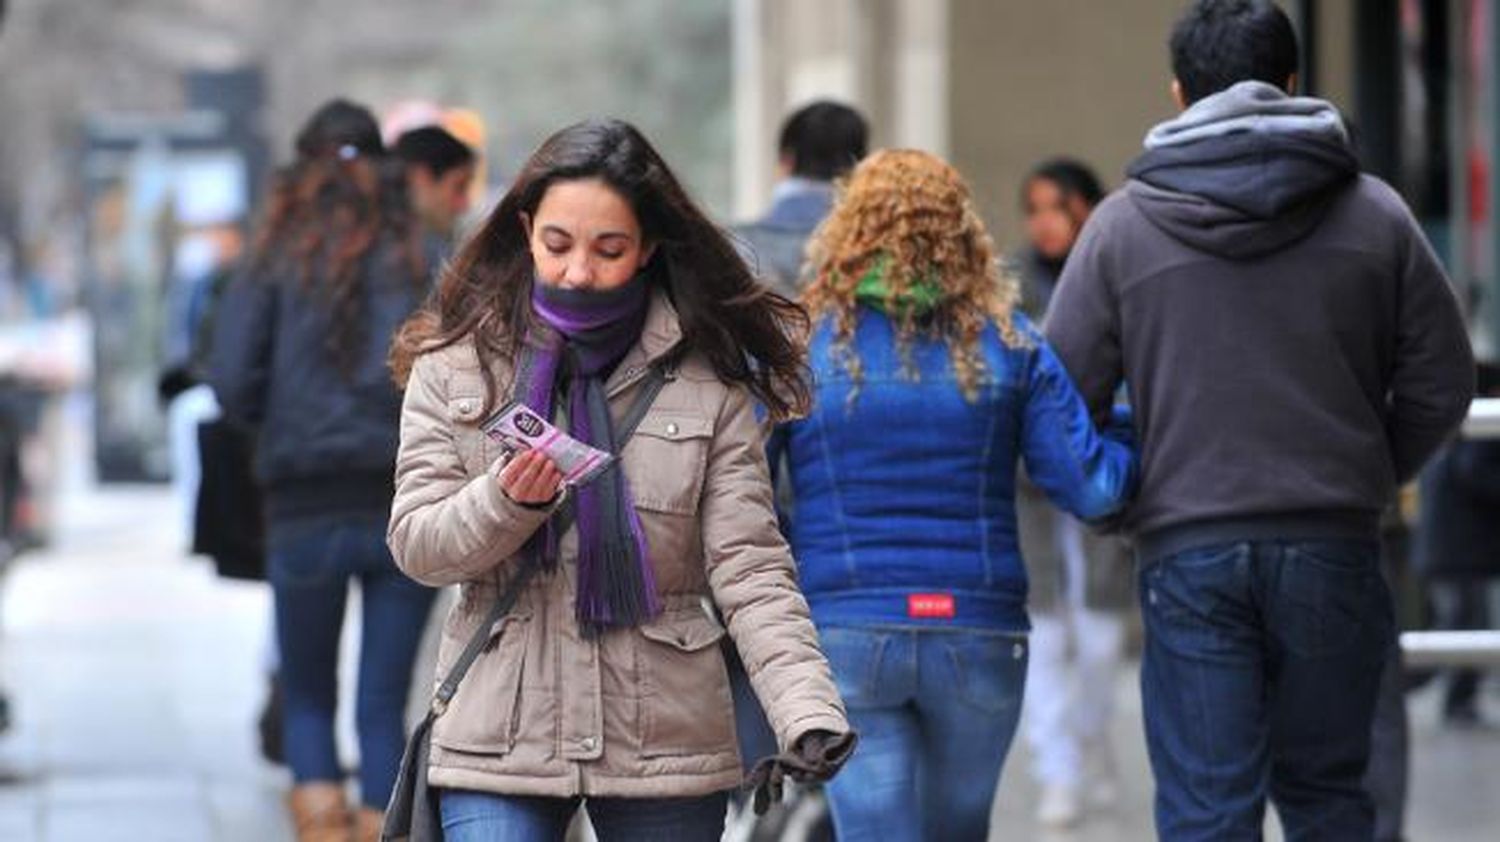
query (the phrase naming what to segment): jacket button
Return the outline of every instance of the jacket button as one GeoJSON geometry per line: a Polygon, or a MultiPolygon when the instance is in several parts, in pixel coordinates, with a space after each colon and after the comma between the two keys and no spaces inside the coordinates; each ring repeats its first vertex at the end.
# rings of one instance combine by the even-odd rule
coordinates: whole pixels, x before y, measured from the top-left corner
{"type": "Polygon", "coordinates": [[[668,436],[676,436],[679,431],[679,426],[674,422],[666,424],[666,432],[668,436]]]}
{"type": "Polygon", "coordinates": [[[597,740],[593,737],[587,737],[580,740],[579,746],[586,751],[593,751],[597,745],[597,740]]]}
{"type": "Polygon", "coordinates": [[[474,410],[474,405],[472,401],[466,401],[459,402],[458,409],[460,413],[466,415],[472,413],[474,410]]]}

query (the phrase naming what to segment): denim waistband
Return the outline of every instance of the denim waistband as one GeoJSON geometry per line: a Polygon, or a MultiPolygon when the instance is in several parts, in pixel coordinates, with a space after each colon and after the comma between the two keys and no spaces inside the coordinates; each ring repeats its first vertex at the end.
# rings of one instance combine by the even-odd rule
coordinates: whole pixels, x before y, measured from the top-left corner
{"type": "Polygon", "coordinates": [[[1137,557],[1143,564],[1195,548],[1248,541],[1300,540],[1342,540],[1379,541],[1379,511],[1327,510],[1218,518],[1171,525],[1138,535],[1136,541],[1137,557]]]}
{"type": "Polygon", "coordinates": [[[959,590],[939,588],[880,588],[806,594],[813,618],[818,625],[880,625],[905,627],[967,629],[1025,633],[1030,631],[1024,592],[959,590]],[[909,610],[909,597],[919,594],[940,594],[952,597],[952,617],[913,617],[909,610]]]}

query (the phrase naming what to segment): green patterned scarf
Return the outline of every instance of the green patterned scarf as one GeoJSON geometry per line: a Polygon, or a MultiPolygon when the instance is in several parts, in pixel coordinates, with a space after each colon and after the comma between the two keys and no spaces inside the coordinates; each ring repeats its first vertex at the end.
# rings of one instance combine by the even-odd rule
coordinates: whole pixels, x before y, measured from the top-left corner
{"type": "Polygon", "coordinates": [[[881,311],[894,318],[904,318],[909,315],[919,318],[925,317],[937,309],[941,302],[944,294],[940,284],[929,276],[909,283],[907,289],[897,294],[892,291],[887,277],[890,261],[886,255],[880,255],[862,277],[856,287],[855,294],[856,301],[881,311]]]}

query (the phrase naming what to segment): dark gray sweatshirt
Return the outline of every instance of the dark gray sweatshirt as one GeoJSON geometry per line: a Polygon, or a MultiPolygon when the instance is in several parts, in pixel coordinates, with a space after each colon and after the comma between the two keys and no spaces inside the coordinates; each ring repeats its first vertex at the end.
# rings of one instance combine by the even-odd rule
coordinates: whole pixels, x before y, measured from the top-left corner
{"type": "Polygon", "coordinates": [[[1044,330],[1093,411],[1105,414],[1122,379],[1127,383],[1142,449],[1142,487],[1126,522],[1149,548],[1167,551],[1229,540],[1283,537],[1375,537],[1378,513],[1462,420],[1473,394],[1474,366],[1465,325],[1442,268],[1401,198],[1378,178],[1360,175],[1337,112],[1322,101],[1292,97],[1261,83],[1244,83],[1196,104],[1177,119],[1153,130],[1125,188],[1108,198],[1092,215],[1062,274],[1044,330]]]}

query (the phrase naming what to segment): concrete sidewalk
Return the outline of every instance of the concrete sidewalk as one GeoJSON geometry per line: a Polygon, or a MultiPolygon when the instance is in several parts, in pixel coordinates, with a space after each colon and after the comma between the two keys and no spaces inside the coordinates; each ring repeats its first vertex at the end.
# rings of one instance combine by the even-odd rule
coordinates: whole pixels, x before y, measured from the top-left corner
{"type": "MultiPolygon", "coordinates": [[[[206,562],[184,558],[177,526],[180,521],[167,489],[150,487],[79,490],[68,498],[55,547],[24,559],[6,574],[0,613],[0,673],[14,703],[15,726],[0,741],[0,840],[15,842],[109,842],[113,840],[271,842],[291,839],[281,802],[289,776],[259,760],[252,725],[264,691],[262,666],[269,607],[264,586],[219,581],[206,562]]],[[[1500,774],[1500,731],[1451,731],[1438,726],[1435,694],[1429,689],[1413,697],[1414,778],[1409,836],[1415,842],[1478,842],[1500,838],[1500,798],[1493,797],[1500,774]]],[[[1017,739],[997,801],[992,836],[995,840],[1151,840],[1150,791],[1133,674],[1126,674],[1117,688],[1120,708],[1113,739],[1123,775],[1121,805],[1070,833],[1045,835],[1030,821],[1038,793],[1029,779],[1024,741],[1017,739]]],[[[1485,700],[1494,721],[1500,722],[1493,693],[1485,700]]]]}
{"type": "Polygon", "coordinates": [[[207,562],[187,559],[181,550],[180,519],[167,488],[145,487],[85,491],[70,496],[62,512],[55,547],[24,558],[5,576],[0,643],[0,674],[13,702],[14,728],[0,739],[0,768],[9,780],[0,789],[0,839],[16,842],[117,840],[260,842],[291,838],[280,804],[288,776],[258,759],[252,724],[265,689],[261,666],[270,607],[265,587],[217,580],[207,562]]]}

